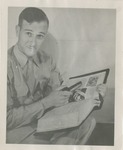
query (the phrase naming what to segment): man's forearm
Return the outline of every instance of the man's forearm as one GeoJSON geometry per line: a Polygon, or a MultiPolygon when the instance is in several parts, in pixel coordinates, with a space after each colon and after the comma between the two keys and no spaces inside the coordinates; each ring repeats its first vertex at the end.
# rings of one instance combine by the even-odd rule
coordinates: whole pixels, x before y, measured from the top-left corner
{"type": "Polygon", "coordinates": [[[34,103],[33,103],[29,105],[23,106],[17,107],[19,108],[14,108],[10,109],[7,113],[7,128],[10,129],[22,126],[23,125],[29,124],[35,117],[36,119],[41,117],[43,115],[44,111],[44,107],[41,101],[39,101],[34,103]]]}

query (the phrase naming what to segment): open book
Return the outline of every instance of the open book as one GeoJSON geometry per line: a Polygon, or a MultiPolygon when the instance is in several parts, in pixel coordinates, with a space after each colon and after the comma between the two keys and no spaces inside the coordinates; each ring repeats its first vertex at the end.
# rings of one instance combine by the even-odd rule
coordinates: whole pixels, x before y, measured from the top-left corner
{"type": "Polygon", "coordinates": [[[93,109],[93,107],[88,103],[87,99],[94,98],[95,96],[96,91],[96,87],[100,84],[106,83],[107,82],[107,78],[109,73],[109,69],[104,69],[106,70],[102,70],[86,74],[78,76],[72,77],[70,79],[67,86],[60,90],[69,90],[73,92],[73,94],[71,98],[70,97],[70,102],[64,106],[55,108],[51,110],[44,114],[44,116],[39,119],[38,122],[37,128],[37,132],[43,132],[57,130],[73,127],[80,125],[87,117],[91,112],[93,109]]]}

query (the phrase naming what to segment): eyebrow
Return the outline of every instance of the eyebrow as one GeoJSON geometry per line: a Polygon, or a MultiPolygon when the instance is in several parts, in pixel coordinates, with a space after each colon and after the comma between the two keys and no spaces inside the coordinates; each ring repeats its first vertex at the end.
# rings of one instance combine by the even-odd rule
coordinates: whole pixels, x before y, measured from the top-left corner
{"type": "MultiPolygon", "coordinates": [[[[25,29],[23,30],[28,31],[33,32],[33,31],[29,29],[25,29]]],[[[39,34],[41,34],[45,35],[45,33],[43,32],[39,32],[39,34]]]]}

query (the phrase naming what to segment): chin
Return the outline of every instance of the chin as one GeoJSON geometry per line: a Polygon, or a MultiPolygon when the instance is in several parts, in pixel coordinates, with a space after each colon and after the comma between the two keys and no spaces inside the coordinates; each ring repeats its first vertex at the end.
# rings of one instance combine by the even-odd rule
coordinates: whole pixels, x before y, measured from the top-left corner
{"type": "Polygon", "coordinates": [[[27,54],[26,53],[27,57],[32,57],[36,54],[34,53],[32,54],[27,54]]]}
{"type": "Polygon", "coordinates": [[[35,51],[30,52],[30,51],[25,54],[29,57],[33,57],[36,53],[35,51]]]}

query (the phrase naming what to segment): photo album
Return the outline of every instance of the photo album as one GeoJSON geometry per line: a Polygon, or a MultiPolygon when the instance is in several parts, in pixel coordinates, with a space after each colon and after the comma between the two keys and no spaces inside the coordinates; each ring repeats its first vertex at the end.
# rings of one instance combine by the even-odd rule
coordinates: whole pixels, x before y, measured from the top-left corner
{"type": "Polygon", "coordinates": [[[68,104],[65,105],[61,107],[54,108],[45,113],[43,117],[42,117],[38,120],[37,131],[36,130],[37,133],[42,132],[50,131],[68,128],[77,126],[81,124],[93,110],[93,107],[88,107],[87,100],[88,99],[94,99],[96,95],[96,87],[101,84],[106,84],[110,69],[106,69],[104,70],[102,70],[82,75],[71,77],[69,79],[69,83],[68,81],[67,86],[59,90],[67,91],[71,91],[72,92],[72,96],[70,96],[68,104]]]}

